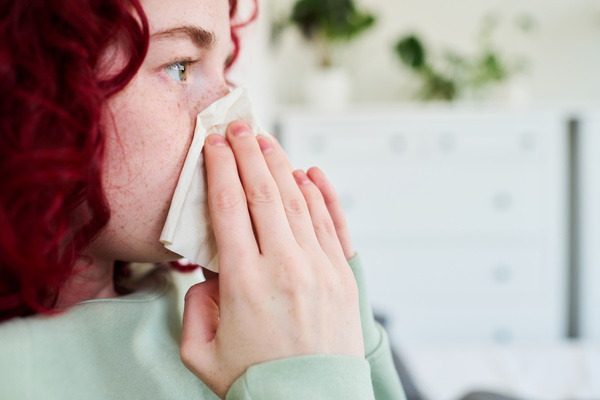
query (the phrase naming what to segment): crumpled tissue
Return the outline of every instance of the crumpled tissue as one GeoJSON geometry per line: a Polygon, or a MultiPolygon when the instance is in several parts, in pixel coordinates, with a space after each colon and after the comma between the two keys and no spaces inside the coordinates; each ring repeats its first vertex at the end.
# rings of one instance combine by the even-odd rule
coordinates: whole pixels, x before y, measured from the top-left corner
{"type": "Polygon", "coordinates": [[[260,125],[245,87],[239,87],[212,104],[198,115],[194,135],[177,184],[165,224],[161,233],[160,240],[167,249],[181,256],[214,272],[218,272],[218,258],[216,241],[213,230],[208,206],[206,177],[203,152],[205,138],[211,134],[216,133],[225,136],[227,125],[236,120],[244,120],[255,135],[261,134],[270,136],[260,125]]]}

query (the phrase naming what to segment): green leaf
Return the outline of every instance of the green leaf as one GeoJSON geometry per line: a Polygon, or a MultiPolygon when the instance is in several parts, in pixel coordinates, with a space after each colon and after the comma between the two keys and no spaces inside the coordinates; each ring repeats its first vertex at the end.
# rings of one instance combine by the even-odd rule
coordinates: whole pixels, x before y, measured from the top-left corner
{"type": "Polygon", "coordinates": [[[357,11],[352,0],[298,0],[295,4],[290,18],[292,22],[296,24],[304,36],[310,40],[316,36],[320,36],[330,41],[345,40],[349,40],[370,27],[375,23],[375,17],[370,14],[357,11]]]}
{"type": "Polygon", "coordinates": [[[416,70],[423,68],[426,64],[426,52],[419,38],[414,35],[409,35],[399,40],[395,47],[395,51],[405,65],[416,70]]]}

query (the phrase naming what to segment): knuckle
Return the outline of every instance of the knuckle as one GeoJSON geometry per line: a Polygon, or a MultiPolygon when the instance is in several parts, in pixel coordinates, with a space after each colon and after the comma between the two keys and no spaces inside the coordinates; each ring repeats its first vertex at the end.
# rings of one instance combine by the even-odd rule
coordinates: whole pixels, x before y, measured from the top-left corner
{"type": "Polygon", "coordinates": [[[313,225],[315,232],[318,236],[320,235],[332,238],[337,238],[337,234],[336,229],[332,221],[328,220],[314,220],[313,225]]]}
{"type": "Polygon", "coordinates": [[[191,287],[188,290],[185,295],[184,300],[186,303],[190,301],[198,294],[202,291],[202,288],[200,284],[196,284],[191,287]]]}
{"type": "Polygon", "coordinates": [[[295,197],[286,198],[284,201],[284,206],[285,210],[288,215],[296,216],[304,214],[306,209],[306,206],[302,198],[294,196],[295,197]]]}
{"type": "Polygon", "coordinates": [[[244,200],[243,192],[239,191],[232,190],[228,188],[225,188],[216,192],[211,195],[211,206],[217,211],[226,212],[230,210],[234,209],[240,205],[244,200]]]}
{"type": "Polygon", "coordinates": [[[246,196],[250,205],[255,204],[267,204],[275,202],[279,196],[278,192],[275,189],[271,184],[267,183],[261,183],[253,185],[247,189],[246,196]]]}
{"type": "Polygon", "coordinates": [[[193,363],[192,349],[192,345],[193,341],[189,339],[186,335],[182,335],[182,338],[180,346],[180,358],[183,364],[187,367],[191,366],[193,363]]]}
{"type": "Polygon", "coordinates": [[[197,346],[193,336],[187,332],[185,330],[182,334],[180,346],[180,358],[182,362],[188,369],[197,367],[199,361],[197,355],[197,346]]]}
{"type": "Polygon", "coordinates": [[[180,359],[182,363],[187,369],[191,371],[198,376],[201,377],[204,375],[203,372],[205,369],[204,364],[202,360],[198,355],[199,352],[197,347],[194,342],[193,338],[186,338],[184,341],[183,338],[180,347],[180,359]]]}

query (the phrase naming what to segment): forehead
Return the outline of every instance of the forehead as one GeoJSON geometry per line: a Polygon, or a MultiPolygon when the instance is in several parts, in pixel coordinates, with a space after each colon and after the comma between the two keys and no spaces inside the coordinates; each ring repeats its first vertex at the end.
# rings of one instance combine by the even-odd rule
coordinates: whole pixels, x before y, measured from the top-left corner
{"type": "Polygon", "coordinates": [[[228,0],[140,0],[149,22],[151,34],[173,28],[179,26],[198,26],[205,30],[214,32],[219,42],[226,42],[224,37],[228,38],[230,29],[229,12],[229,4],[228,0]]]}

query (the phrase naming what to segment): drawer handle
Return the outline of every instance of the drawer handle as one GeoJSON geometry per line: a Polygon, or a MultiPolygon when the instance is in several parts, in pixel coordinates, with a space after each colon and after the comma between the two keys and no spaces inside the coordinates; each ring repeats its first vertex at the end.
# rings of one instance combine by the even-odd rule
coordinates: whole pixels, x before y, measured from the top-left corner
{"type": "Polygon", "coordinates": [[[390,147],[392,152],[397,154],[401,154],[405,152],[407,147],[407,143],[406,139],[403,135],[399,134],[393,135],[390,141],[390,147]]]}
{"type": "Polygon", "coordinates": [[[446,133],[439,136],[439,146],[442,151],[447,152],[451,152],[455,149],[456,145],[456,140],[455,135],[454,135],[450,133],[446,133]]]}
{"type": "Polygon", "coordinates": [[[499,284],[504,284],[508,283],[511,279],[511,271],[509,267],[504,265],[501,265],[494,268],[493,273],[493,277],[495,281],[499,284]]]}
{"type": "Polygon", "coordinates": [[[499,192],[493,196],[492,203],[494,207],[496,210],[501,212],[509,210],[512,206],[513,202],[513,200],[510,194],[505,192],[499,192]]]}
{"type": "Polygon", "coordinates": [[[503,344],[507,343],[511,341],[512,337],[510,330],[506,328],[502,327],[497,329],[493,332],[493,337],[494,341],[498,343],[503,344]]]}
{"type": "Polygon", "coordinates": [[[520,138],[520,144],[522,149],[526,151],[533,151],[535,148],[536,143],[534,134],[529,132],[527,133],[523,133],[520,138]]]}

